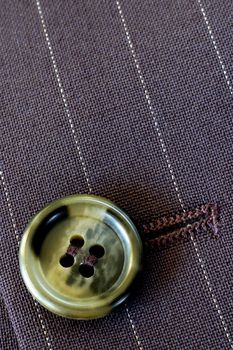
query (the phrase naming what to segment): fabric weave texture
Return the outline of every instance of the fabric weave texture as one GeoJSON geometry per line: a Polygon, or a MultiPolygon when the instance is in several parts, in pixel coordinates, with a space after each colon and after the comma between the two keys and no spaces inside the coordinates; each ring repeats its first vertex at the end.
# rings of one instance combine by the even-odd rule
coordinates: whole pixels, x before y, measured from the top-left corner
{"type": "Polygon", "coordinates": [[[233,3],[228,0],[169,0],[79,1],[18,0],[0,2],[0,82],[1,86],[0,121],[0,280],[1,310],[0,349],[66,350],[71,349],[93,350],[112,349],[145,350],[185,349],[204,350],[233,349],[232,207],[233,199],[232,183],[233,163],[232,153],[233,137],[232,119],[233,109],[232,21],[233,3]],[[18,243],[26,225],[34,214],[52,200],[75,193],[91,193],[108,198],[124,209],[137,225],[178,212],[195,208],[205,203],[217,203],[220,207],[221,236],[219,240],[205,239],[185,241],[170,247],[157,247],[146,256],[142,279],[130,301],[106,318],[90,321],[69,320],[54,315],[38,305],[27,292],[19,273],[18,254],[18,243]]]}

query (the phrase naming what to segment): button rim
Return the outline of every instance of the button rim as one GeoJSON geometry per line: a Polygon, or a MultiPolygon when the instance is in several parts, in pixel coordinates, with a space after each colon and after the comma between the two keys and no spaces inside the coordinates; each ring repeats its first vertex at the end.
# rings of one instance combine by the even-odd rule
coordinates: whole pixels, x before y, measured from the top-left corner
{"type": "Polygon", "coordinates": [[[19,254],[19,262],[21,275],[28,290],[37,301],[47,309],[54,313],[67,318],[84,319],[89,319],[102,317],[106,315],[116,306],[123,303],[127,298],[129,294],[128,291],[136,278],[142,269],[142,242],[136,227],[130,218],[124,211],[111,201],[100,196],[84,194],[75,194],[54,200],[48,204],[33,217],[25,229],[20,245],[19,254]],[[93,316],[90,316],[90,313],[80,307],[76,301],[76,309],[73,303],[63,301],[63,303],[56,302],[57,298],[53,296],[47,291],[36,288],[35,281],[33,284],[32,272],[27,264],[27,259],[28,249],[31,249],[30,242],[36,227],[51,211],[63,205],[69,205],[77,202],[78,201],[90,202],[99,204],[111,209],[113,213],[118,215],[118,222],[120,217],[122,220],[121,224],[131,229],[129,241],[137,246],[133,248],[134,258],[138,267],[131,266],[130,274],[130,278],[128,281],[124,280],[123,287],[119,285],[117,291],[119,288],[119,293],[113,294],[115,298],[108,298],[112,301],[93,310],[93,316]]]}

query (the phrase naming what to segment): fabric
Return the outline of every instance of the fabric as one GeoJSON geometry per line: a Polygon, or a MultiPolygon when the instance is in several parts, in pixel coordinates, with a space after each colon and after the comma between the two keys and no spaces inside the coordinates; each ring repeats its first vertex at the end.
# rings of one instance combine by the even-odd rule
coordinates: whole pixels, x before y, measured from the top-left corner
{"type": "Polygon", "coordinates": [[[44,349],[48,350],[77,349],[150,349],[233,349],[232,208],[233,199],[232,184],[232,122],[233,68],[232,23],[233,3],[228,0],[153,1],[149,0],[107,1],[74,0],[2,1],[0,15],[0,78],[1,89],[0,120],[0,172],[1,282],[0,286],[4,309],[1,305],[1,349],[44,349]],[[135,294],[128,303],[106,318],[92,321],[79,321],[64,319],[54,315],[38,305],[28,293],[20,277],[18,262],[18,243],[25,227],[32,215],[53,199],[75,193],[93,193],[110,199],[124,209],[135,222],[139,223],[211,202],[220,205],[221,236],[219,240],[206,239],[181,242],[169,248],[156,249],[145,257],[144,273],[135,294]]]}
{"type": "Polygon", "coordinates": [[[4,301],[1,298],[0,301],[0,316],[1,314],[0,332],[1,338],[0,336],[1,346],[5,349],[15,349],[15,350],[19,349],[18,346],[17,340],[14,332],[12,326],[11,322],[8,315],[7,311],[5,307],[4,301]]]}

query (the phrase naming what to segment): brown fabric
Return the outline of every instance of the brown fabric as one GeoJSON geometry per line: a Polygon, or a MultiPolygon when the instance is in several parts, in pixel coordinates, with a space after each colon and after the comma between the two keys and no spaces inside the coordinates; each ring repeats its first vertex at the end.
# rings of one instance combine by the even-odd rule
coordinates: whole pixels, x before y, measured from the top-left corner
{"type": "MultiPolygon", "coordinates": [[[[0,81],[1,85],[0,124],[0,163],[1,179],[0,204],[1,294],[20,349],[99,349],[212,349],[233,349],[232,278],[232,205],[233,201],[232,182],[232,119],[233,31],[232,22],[233,4],[231,0],[175,1],[130,0],[121,2],[80,0],[24,1],[2,1],[0,15],[0,81]],[[17,242],[30,218],[49,201],[69,194],[91,192],[113,200],[127,212],[137,224],[185,209],[191,209],[208,202],[218,203],[221,211],[221,240],[192,240],[170,248],[155,251],[146,258],[143,276],[128,306],[103,319],[85,322],[63,319],[48,312],[36,304],[26,290],[19,273],[17,242]]],[[[4,350],[11,343],[1,335],[1,346],[4,350]]]]}
{"type": "Polygon", "coordinates": [[[4,303],[0,294],[0,315],[1,319],[0,326],[0,339],[1,349],[8,350],[15,349],[15,350],[19,349],[16,337],[10,320],[4,303]]]}

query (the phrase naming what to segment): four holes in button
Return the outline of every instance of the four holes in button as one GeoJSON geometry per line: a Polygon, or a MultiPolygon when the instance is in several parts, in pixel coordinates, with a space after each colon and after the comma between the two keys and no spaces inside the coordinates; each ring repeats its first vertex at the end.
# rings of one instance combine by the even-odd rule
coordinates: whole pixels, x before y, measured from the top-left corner
{"type": "MultiPolygon", "coordinates": [[[[86,263],[82,263],[79,267],[79,271],[82,276],[86,278],[88,278],[94,275],[94,266],[86,263]]],[[[105,249],[100,245],[97,244],[90,247],[89,251],[90,255],[92,255],[99,259],[104,256],[105,252],[105,249]]],[[[60,258],[60,264],[65,268],[71,267],[74,264],[75,260],[73,256],[67,253],[60,258]]],[[[84,240],[81,236],[77,235],[73,236],[70,240],[70,245],[75,247],[80,248],[84,245],[85,241],[84,240]]]]}

